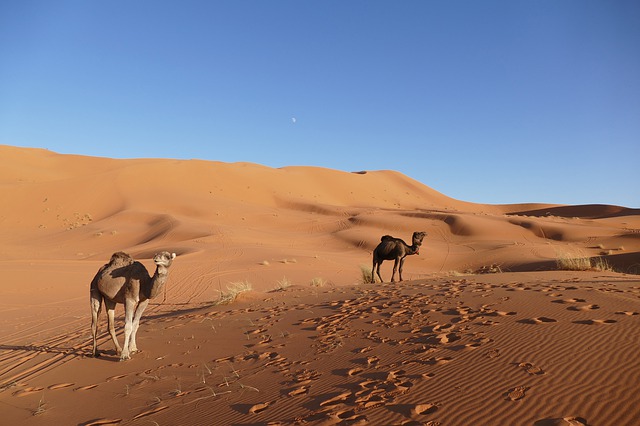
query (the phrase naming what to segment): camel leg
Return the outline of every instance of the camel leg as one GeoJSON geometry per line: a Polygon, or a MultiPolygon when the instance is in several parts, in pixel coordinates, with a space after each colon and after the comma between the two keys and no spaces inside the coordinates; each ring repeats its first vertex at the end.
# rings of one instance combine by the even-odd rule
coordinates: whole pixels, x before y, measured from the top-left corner
{"type": "Polygon", "coordinates": [[[399,264],[399,281],[402,282],[403,280],[402,276],[403,266],[405,259],[406,258],[401,258],[399,264]]]}
{"type": "Polygon", "coordinates": [[[130,355],[138,351],[136,341],[137,330],[138,330],[140,320],[149,302],[149,298],[139,303],[137,308],[133,319],[132,330],[129,345],[129,349],[130,355]]]}
{"type": "Polygon", "coordinates": [[[391,282],[395,282],[395,275],[397,271],[399,262],[399,260],[397,257],[394,262],[394,265],[392,275],[391,282]]]}
{"type": "Polygon", "coordinates": [[[99,356],[99,352],[97,350],[97,344],[98,322],[99,315],[101,311],[102,303],[102,296],[99,291],[95,290],[90,290],[90,302],[92,317],[92,321],[91,325],[92,333],[93,346],[92,347],[92,356],[96,357],[99,356]]]}
{"type": "MultiPolygon", "coordinates": [[[[376,270],[377,275],[379,278],[381,283],[385,282],[384,281],[381,276],[380,272],[380,268],[382,263],[382,260],[379,261],[375,263],[377,263],[376,270]]],[[[375,277],[372,276],[372,279],[375,284],[375,277]]],[[[372,274],[373,276],[373,273],[372,274]]]]}
{"type": "Polygon", "coordinates": [[[119,354],[123,351],[119,344],[116,336],[115,327],[115,310],[116,302],[111,301],[104,297],[105,306],[107,310],[108,324],[108,330],[113,342],[116,349],[117,354],[119,354]]]}
{"type": "Polygon", "coordinates": [[[136,302],[132,300],[125,300],[125,313],[124,336],[124,341],[121,355],[120,360],[122,361],[130,359],[129,344],[133,327],[133,316],[135,312],[136,306],[136,302]]]}
{"type": "Polygon", "coordinates": [[[374,257],[371,273],[372,277],[371,278],[371,283],[374,283],[374,285],[376,281],[375,280],[376,267],[377,263],[375,258],[374,257]]]}

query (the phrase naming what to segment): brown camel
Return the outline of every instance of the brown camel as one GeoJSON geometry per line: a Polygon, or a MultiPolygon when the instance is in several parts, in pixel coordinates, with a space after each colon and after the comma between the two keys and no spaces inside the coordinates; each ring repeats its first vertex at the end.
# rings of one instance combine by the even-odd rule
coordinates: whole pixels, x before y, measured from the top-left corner
{"type": "Polygon", "coordinates": [[[90,297],[92,317],[93,356],[99,356],[97,349],[98,316],[101,310],[103,300],[107,310],[108,320],[108,329],[121,361],[129,359],[131,354],[137,352],[136,335],[140,319],[150,300],[158,295],[166,282],[168,274],[168,269],[177,254],[164,251],[154,255],[153,261],[157,266],[153,277],[149,276],[147,269],[138,261],[134,261],[131,256],[123,252],[114,253],[109,262],[101,267],[91,282],[90,291],[90,297]],[[124,337],[124,344],[122,349],[116,337],[114,322],[115,304],[124,304],[125,314],[124,337]]]}
{"type": "Polygon", "coordinates": [[[412,238],[412,245],[410,246],[400,239],[387,235],[381,236],[381,242],[375,249],[373,253],[372,283],[375,283],[375,270],[382,283],[383,280],[380,274],[380,266],[384,260],[394,260],[394,264],[391,282],[395,282],[395,276],[399,264],[399,281],[403,281],[402,274],[403,266],[406,256],[411,255],[418,254],[423,238],[427,235],[426,232],[414,232],[412,238]]]}

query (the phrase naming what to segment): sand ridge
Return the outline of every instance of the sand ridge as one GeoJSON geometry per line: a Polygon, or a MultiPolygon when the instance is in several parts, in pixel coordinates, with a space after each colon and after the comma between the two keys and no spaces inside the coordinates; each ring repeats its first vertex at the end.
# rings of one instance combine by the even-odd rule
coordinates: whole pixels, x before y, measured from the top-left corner
{"type": "MultiPolygon", "coordinates": [[[[637,275],[604,271],[558,272],[555,260],[562,256],[600,257],[622,272],[636,272],[640,264],[640,219],[637,209],[615,206],[483,205],[454,200],[395,171],[344,172],[312,167],[269,168],[255,164],[156,159],[119,160],[57,154],[44,150],[0,146],[0,230],[2,237],[0,268],[0,403],[6,421],[24,424],[201,424],[202,419],[217,419],[222,424],[394,424],[632,425],[640,415],[636,389],[640,372],[637,353],[640,285],[637,275]],[[165,291],[147,309],[138,334],[139,353],[120,363],[105,332],[98,341],[105,356],[90,359],[89,281],[114,251],[126,251],[153,271],[152,254],[164,250],[177,253],[165,291]],[[371,266],[371,252],[385,233],[409,240],[413,231],[428,232],[419,254],[406,259],[403,283],[362,284],[360,266],[371,266]],[[249,282],[253,288],[229,305],[218,305],[222,293],[235,282],[249,282]]],[[[117,309],[118,334],[122,342],[122,308],[117,309]]],[[[389,280],[392,262],[383,263],[382,275],[389,280]]]]}

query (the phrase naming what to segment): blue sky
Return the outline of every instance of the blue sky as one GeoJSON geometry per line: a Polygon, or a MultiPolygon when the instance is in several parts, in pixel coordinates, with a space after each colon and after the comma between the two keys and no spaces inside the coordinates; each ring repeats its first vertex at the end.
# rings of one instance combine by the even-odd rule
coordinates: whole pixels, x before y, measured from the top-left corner
{"type": "Polygon", "coordinates": [[[568,204],[605,203],[640,208],[640,2],[582,0],[422,1],[276,1],[55,1],[0,1],[0,144],[46,148],[55,152],[121,158],[147,157],[255,162],[269,166],[312,165],[347,171],[390,169],[399,171],[453,198],[482,203],[546,202],[568,204]]]}

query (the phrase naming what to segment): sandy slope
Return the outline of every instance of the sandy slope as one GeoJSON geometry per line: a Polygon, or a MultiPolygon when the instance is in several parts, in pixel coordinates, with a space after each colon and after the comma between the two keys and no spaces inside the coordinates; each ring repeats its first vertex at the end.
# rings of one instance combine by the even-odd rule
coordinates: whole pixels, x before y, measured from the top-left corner
{"type": "MultiPolygon", "coordinates": [[[[217,424],[511,424],[632,424],[640,415],[637,393],[640,371],[638,352],[640,279],[636,275],[594,272],[558,272],[555,261],[559,256],[601,256],[622,272],[637,272],[640,265],[640,217],[638,210],[616,206],[482,205],[454,200],[394,171],[349,173],[310,167],[269,168],[253,164],[151,159],[121,160],[60,155],[48,151],[0,146],[0,294],[0,407],[6,421],[35,424],[202,424],[202,418],[216,419],[217,424]],[[138,339],[142,350],[128,362],[116,362],[115,353],[98,359],[88,358],[89,334],[88,284],[97,269],[119,250],[127,251],[151,269],[153,253],[163,250],[177,252],[165,293],[148,308],[138,339]],[[370,266],[371,254],[381,235],[391,234],[409,241],[412,231],[428,232],[420,254],[407,259],[403,284],[361,284],[360,265],[370,266]],[[231,305],[215,305],[230,282],[249,281],[254,290],[231,305]],[[315,277],[326,283],[322,288],[309,285],[315,277]],[[504,273],[477,275],[490,269],[504,273]],[[284,281],[292,286],[278,291],[284,281]]],[[[385,262],[382,276],[389,279],[391,264],[385,262]]],[[[103,336],[101,347],[112,348],[103,336]]]]}

